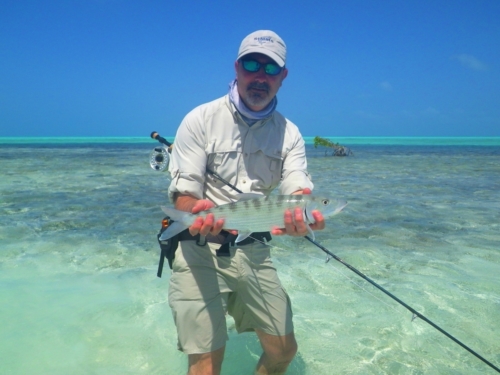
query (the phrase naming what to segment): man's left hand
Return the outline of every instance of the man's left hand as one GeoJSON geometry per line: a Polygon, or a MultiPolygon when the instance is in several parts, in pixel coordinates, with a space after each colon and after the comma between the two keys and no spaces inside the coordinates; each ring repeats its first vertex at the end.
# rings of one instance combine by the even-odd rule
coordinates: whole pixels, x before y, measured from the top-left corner
{"type": "MultiPolygon", "coordinates": [[[[305,222],[303,214],[302,209],[296,207],[293,211],[289,210],[285,210],[284,219],[285,228],[274,228],[270,233],[274,235],[306,236],[309,232],[307,228],[308,224],[312,230],[321,230],[325,228],[325,223],[324,218],[320,211],[314,209],[312,212],[313,217],[315,221],[312,225],[305,222]]],[[[297,195],[301,194],[306,195],[311,194],[311,189],[306,188],[292,194],[297,195]]]]}

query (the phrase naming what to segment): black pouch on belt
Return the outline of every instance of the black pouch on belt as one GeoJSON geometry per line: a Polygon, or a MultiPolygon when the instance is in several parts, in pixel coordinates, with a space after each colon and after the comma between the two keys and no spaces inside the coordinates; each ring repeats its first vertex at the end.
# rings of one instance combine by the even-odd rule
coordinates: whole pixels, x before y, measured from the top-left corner
{"type": "Polygon", "coordinates": [[[178,244],[179,240],[179,236],[177,235],[170,238],[166,240],[159,240],[162,234],[168,227],[172,222],[168,216],[163,219],[162,223],[162,227],[160,231],[157,236],[157,239],[160,246],[161,252],[158,268],[157,276],[161,278],[164,262],[165,257],[168,261],[170,269],[172,269],[172,264],[178,244]]]}

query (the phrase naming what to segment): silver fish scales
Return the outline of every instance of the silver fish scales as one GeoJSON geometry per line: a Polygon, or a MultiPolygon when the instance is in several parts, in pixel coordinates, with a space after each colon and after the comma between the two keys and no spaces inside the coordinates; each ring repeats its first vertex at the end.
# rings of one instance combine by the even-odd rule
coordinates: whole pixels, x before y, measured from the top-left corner
{"type": "MultiPolygon", "coordinates": [[[[190,213],[163,206],[162,210],[174,221],[161,235],[160,240],[166,240],[192,225],[197,216],[204,216],[209,213],[213,213],[216,220],[225,219],[224,228],[238,231],[236,242],[242,241],[253,232],[264,232],[269,231],[276,227],[284,228],[284,214],[287,209],[292,210],[298,207],[302,210],[306,223],[315,223],[311,211],[316,210],[321,212],[325,218],[333,216],[340,212],[347,205],[345,201],[309,195],[287,195],[265,196],[249,193],[251,194],[239,194],[236,202],[226,204],[195,214],[190,213]]],[[[310,235],[314,240],[314,232],[308,227],[310,235]]]]}

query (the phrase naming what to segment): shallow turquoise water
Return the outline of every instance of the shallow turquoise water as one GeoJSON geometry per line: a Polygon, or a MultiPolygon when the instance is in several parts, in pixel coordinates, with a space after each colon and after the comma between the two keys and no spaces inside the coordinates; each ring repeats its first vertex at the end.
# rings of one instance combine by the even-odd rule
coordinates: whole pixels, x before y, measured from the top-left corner
{"type": "MultiPolygon", "coordinates": [[[[144,139],[123,143],[70,142],[66,139],[55,143],[3,143],[0,147],[0,342],[0,374],[183,374],[186,367],[184,356],[176,350],[176,335],[167,301],[168,268],[161,280],[155,276],[159,252],[155,237],[162,214],[159,205],[165,203],[166,175],[148,168],[148,154],[155,144],[144,139]]],[[[308,148],[310,169],[316,186],[315,193],[332,195],[350,201],[345,211],[328,222],[328,229],[316,235],[319,242],[490,361],[500,366],[500,245],[500,147],[496,145],[439,145],[429,141],[414,145],[373,145],[349,143],[356,156],[347,158],[325,157],[320,149],[308,148]]],[[[411,313],[334,260],[326,263],[324,253],[303,239],[274,238],[273,258],[292,300],[299,353],[287,374],[484,374],[496,372],[423,321],[411,319],[411,313]]],[[[251,374],[261,350],[254,334],[236,334],[231,328],[223,374],[251,374]]]]}

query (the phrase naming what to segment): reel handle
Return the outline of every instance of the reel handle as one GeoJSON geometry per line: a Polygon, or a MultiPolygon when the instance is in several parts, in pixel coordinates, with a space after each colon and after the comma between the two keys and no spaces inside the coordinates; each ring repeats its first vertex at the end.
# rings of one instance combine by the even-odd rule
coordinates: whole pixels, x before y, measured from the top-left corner
{"type": "Polygon", "coordinates": [[[152,139],[156,139],[157,140],[161,143],[169,147],[173,144],[169,142],[164,138],[162,137],[155,131],[153,131],[150,136],[152,139]]]}

